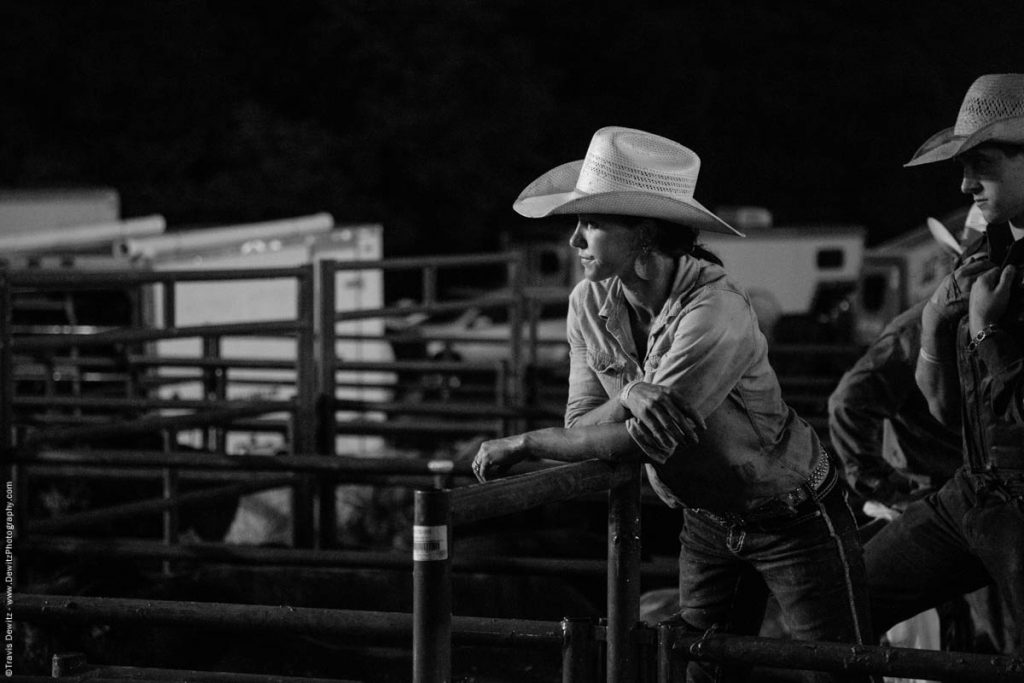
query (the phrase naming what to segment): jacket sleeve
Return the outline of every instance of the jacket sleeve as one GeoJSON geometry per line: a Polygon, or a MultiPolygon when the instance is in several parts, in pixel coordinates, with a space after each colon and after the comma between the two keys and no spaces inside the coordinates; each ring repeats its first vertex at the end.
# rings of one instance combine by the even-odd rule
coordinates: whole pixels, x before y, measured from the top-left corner
{"type": "Polygon", "coordinates": [[[996,418],[1017,425],[1024,425],[1024,358],[1020,344],[1009,331],[999,329],[978,345],[976,351],[980,359],[986,366],[991,382],[991,411],[996,418]]]}
{"type": "Polygon", "coordinates": [[[847,480],[853,489],[865,495],[872,495],[895,471],[882,455],[883,427],[885,420],[898,414],[913,389],[916,355],[908,340],[903,340],[895,332],[888,332],[875,341],[867,351],[843,376],[828,400],[829,428],[832,446],[844,464],[847,480]]]}

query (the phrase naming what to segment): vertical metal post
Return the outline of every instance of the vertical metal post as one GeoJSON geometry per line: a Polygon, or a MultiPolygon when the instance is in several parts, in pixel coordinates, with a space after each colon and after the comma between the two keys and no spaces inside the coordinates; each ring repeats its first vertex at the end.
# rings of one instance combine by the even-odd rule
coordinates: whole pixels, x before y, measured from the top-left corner
{"type": "Polygon", "coordinates": [[[632,641],[632,632],[639,618],[640,572],[640,479],[638,465],[629,481],[609,490],[607,597],[607,682],[612,683],[626,683],[635,681],[637,674],[635,651],[632,641]]]}
{"type": "MultiPolygon", "coordinates": [[[[166,509],[163,514],[163,544],[169,547],[177,544],[179,531],[179,507],[175,505],[166,509]]],[[[163,495],[166,500],[176,499],[179,493],[179,479],[177,470],[172,468],[163,468],[163,495]]],[[[165,575],[169,575],[172,570],[172,563],[165,559],[162,563],[162,570],[165,575]]]]}
{"type": "Polygon", "coordinates": [[[586,618],[572,618],[566,617],[561,621],[563,634],[562,653],[562,683],[589,683],[596,679],[596,642],[594,636],[594,623],[592,619],[586,618]]]}
{"type": "MultiPolygon", "coordinates": [[[[0,453],[6,456],[11,452],[14,441],[13,410],[14,378],[13,370],[11,292],[9,275],[6,268],[0,268],[0,453]]],[[[4,462],[9,462],[8,457],[3,457],[4,462]]]]}
{"type": "Polygon", "coordinates": [[[413,683],[447,683],[451,677],[451,641],[452,615],[450,495],[448,490],[416,490],[415,495],[413,547],[413,683]]]}
{"type": "MultiPolygon", "coordinates": [[[[317,261],[318,277],[316,312],[316,346],[315,369],[317,375],[315,388],[316,434],[315,451],[324,455],[335,455],[337,435],[335,403],[336,387],[336,261],[324,259],[317,261]]],[[[319,483],[319,548],[329,548],[337,545],[336,494],[337,481],[332,477],[328,477],[319,483]]]]}
{"type": "MultiPolygon", "coordinates": [[[[296,392],[297,404],[292,423],[292,453],[309,454],[315,450],[316,434],[316,396],[315,392],[316,374],[314,363],[314,273],[312,263],[303,266],[297,280],[296,315],[299,327],[296,337],[297,356],[296,379],[296,392]]],[[[320,534],[315,531],[314,482],[310,474],[298,477],[292,490],[293,536],[293,545],[298,548],[313,547],[320,534]]]]}
{"type": "Polygon", "coordinates": [[[674,627],[661,623],[657,628],[657,683],[670,683],[677,681],[685,680],[685,671],[686,665],[685,661],[675,655],[675,638],[674,627]]]}
{"type": "Polygon", "coordinates": [[[60,678],[80,675],[86,672],[88,668],[87,661],[84,653],[73,652],[71,653],[60,653],[52,655],[51,666],[51,678],[60,678]]]}
{"type": "MultiPolygon", "coordinates": [[[[217,367],[206,367],[203,371],[203,386],[204,398],[208,400],[224,400],[227,395],[224,379],[225,375],[225,367],[219,366],[217,367]]],[[[206,428],[203,440],[203,446],[207,451],[222,452],[226,449],[226,428],[212,426],[206,428]]],[[[215,336],[207,336],[202,339],[202,351],[204,358],[221,358],[222,338],[215,336]]]]}
{"type": "Polygon", "coordinates": [[[521,265],[522,252],[511,252],[507,267],[507,276],[512,299],[509,310],[510,329],[512,333],[510,341],[510,356],[511,384],[512,388],[511,401],[512,405],[516,407],[521,406],[524,393],[522,385],[523,371],[523,355],[522,351],[524,327],[523,304],[524,299],[523,286],[523,269],[521,265]]]}
{"type": "Polygon", "coordinates": [[[435,303],[437,296],[437,267],[428,265],[423,267],[421,274],[422,293],[421,302],[427,305],[435,303]]]}

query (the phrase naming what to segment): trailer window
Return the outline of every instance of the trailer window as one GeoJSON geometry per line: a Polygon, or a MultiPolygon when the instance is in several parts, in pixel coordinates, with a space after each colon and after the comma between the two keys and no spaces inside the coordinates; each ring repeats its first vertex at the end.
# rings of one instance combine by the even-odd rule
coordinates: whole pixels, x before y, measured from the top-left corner
{"type": "Polygon", "coordinates": [[[864,310],[873,313],[879,311],[885,302],[887,288],[887,279],[884,275],[874,274],[863,278],[861,286],[861,303],[864,310]]]}
{"type": "Polygon", "coordinates": [[[827,249],[820,249],[817,253],[817,267],[822,270],[830,270],[843,268],[845,260],[843,250],[836,248],[831,248],[827,249]]]}

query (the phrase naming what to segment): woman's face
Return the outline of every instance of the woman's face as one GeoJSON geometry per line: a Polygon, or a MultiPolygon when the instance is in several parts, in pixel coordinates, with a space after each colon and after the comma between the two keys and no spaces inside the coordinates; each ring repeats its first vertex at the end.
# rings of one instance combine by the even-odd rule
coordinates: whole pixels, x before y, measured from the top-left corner
{"type": "Polygon", "coordinates": [[[632,271],[638,251],[637,230],[626,223],[624,218],[614,216],[585,214],[579,216],[577,225],[569,241],[570,245],[578,251],[586,279],[596,282],[615,276],[629,275],[632,271]]]}

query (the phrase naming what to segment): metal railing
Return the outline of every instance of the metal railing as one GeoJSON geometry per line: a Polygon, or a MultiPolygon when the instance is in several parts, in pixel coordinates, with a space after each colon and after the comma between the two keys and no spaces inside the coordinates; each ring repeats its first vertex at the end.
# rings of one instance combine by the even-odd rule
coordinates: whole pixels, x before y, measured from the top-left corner
{"type": "Polygon", "coordinates": [[[479,264],[479,256],[340,263],[253,272],[184,271],[152,273],[49,273],[0,270],[0,446],[20,490],[27,485],[27,470],[78,476],[99,470],[116,476],[162,478],[163,496],[51,520],[24,521],[15,552],[257,564],[286,564],[323,567],[373,567],[413,571],[414,613],[403,614],[303,608],[15,594],[15,615],[28,621],[121,622],[317,633],[412,646],[415,680],[444,680],[451,672],[451,644],[562,648],[563,680],[591,680],[599,669],[609,681],[673,679],[687,660],[727,661],[757,665],[964,680],[1020,680],[1024,666],[1017,658],[687,633],[667,625],[654,629],[637,625],[640,577],[671,578],[676,565],[640,563],[640,480],[636,467],[592,461],[521,474],[488,484],[450,488],[470,475],[467,466],[447,460],[388,457],[373,459],[338,456],[335,437],[348,433],[403,434],[403,426],[337,415],[406,414],[421,420],[404,428],[410,433],[502,434],[516,430],[531,419],[552,419],[550,411],[524,406],[523,380],[536,355],[535,318],[531,321],[517,257],[504,254],[483,260],[507,268],[509,290],[499,296],[453,302],[437,301],[437,268],[479,264]],[[510,324],[509,358],[495,363],[339,359],[338,341],[359,339],[402,340],[402,336],[340,333],[337,325],[361,319],[458,310],[480,305],[508,307],[510,324]],[[607,560],[455,557],[453,533],[463,524],[608,490],[607,560]],[[562,623],[458,617],[451,614],[451,573],[461,572],[607,577],[606,623],[567,617],[562,623]],[[52,335],[14,335],[11,293],[27,288],[160,286],[165,319],[154,327],[52,335]],[[281,484],[296,490],[294,548],[247,548],[217,544],[179,544],[174,515],[181,508],[281,484]],[[333,484],[339,481],[416,487],[415,556],[325,550],[333,523],[333,484]],[[297,280],[295,319],[182,327],[174,324],[175,284],[189,280],[250,279],[257,276],[297,280]],[[490,403],[407,403],[344,396],[347,372],[473,373],[488,378],[490,403]],[[423,299],[414,306],[340,312],[335,296],[337,275],[348,270],[417,268],[423,271],[423,299]],[[38,378],[57,366],[102,368],[124,373],[128,396],[17,395],[18,358],[46,357],[38,378]],[[189,429],[210,429],[207,452],[77,450],[59,446],[110,437],[189,429]],[[163,513],[165,524],[163,541],[59,537],[51,535],[140,513],[163,513]],[[226,396],[235,369],[286,371],[292,375],[279,381],[296,389],[288,400],[239,402],[226,396]],[[238,335],[281,335],[296,339],[296,361],[221,357],[220,339],[238,335]],[[222,433],[234,429],[281,431],[290,436],[290,455],[237,457],[224,452],[222,433]],[[187,359],[138,351],[139,347],[159,340],[201,338],[202,354],[187,359]],[[150,395],[150,389],[183,380],[203,384],[202,398],[179,400],[150,395]],[[201,492],[179,492],[180,480],[221,478],[229,484],[201,492]],[[19,413],[42,409],[68,411],[27,425],[18,421],[19,413]],[[118,358],[84,355],[78,350],[113,346],[122,350],[118,358]],[[193,375],[170,377],[152,370],[172,367],[192,369],[193,375]],[[129,416],[118,424],[96,423],[95,415],[129,416]],[[312,519],[313,501],[318,491],[322,517],[312,519]],[[171,409],[193,411],[183,415],[165,414],[171,409]]]}
{"type": "Polygon", "coordinates": [[[451,584],[452,556],[454,549],[453,529],[459,525],[524,511],[547,503],[567,500],[599,491],[609,490],[607,585],[606,671],[609,682],[636,681],[636,664],[631,632],[639,617],[640,546],[640,477],[638,465],[630,463],[611,464],[593,459],[586,462],[559,466],[539,472],[519,475],[489,483],[451,490],[417,491],[415,501],[413,610],[413,683],[431,683],[450,680],[451,674],[452,589],[451,584]]]}

